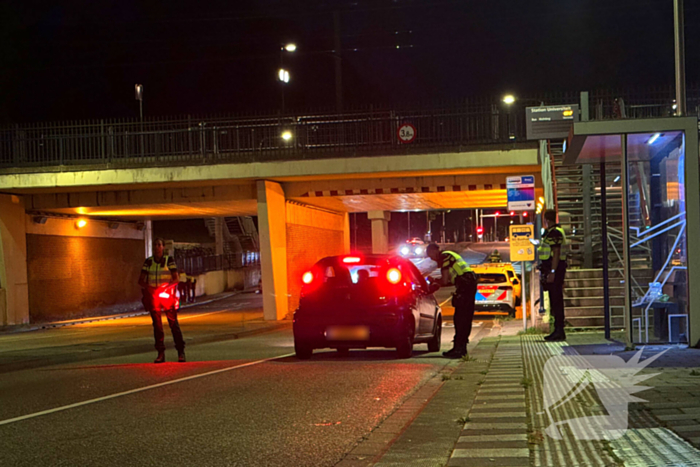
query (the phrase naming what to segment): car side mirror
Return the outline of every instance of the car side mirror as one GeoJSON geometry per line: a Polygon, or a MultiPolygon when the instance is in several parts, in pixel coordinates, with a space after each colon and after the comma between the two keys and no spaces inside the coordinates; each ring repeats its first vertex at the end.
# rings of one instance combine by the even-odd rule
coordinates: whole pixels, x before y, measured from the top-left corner
{"type": "Polygon", "coordinates": [[[512,284],[517,285],[520,283],[518,279],[514,278],[513,280],[512,278],[512,284]]]}

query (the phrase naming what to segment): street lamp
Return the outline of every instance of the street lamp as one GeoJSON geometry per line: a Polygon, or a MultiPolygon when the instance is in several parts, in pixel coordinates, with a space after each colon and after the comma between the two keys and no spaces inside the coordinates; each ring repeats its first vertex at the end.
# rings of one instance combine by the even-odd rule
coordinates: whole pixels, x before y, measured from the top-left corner
{"type": "Polygon", "coordinates": [[[296,44],[292,43],[289,43],[283,46],[283,50],[289,52],[295,52],[296,48],[297,48],[296,44]]]}
{"type": "Polygon", "coordinates": [[[287,130],[286,130],[281,133],[281,138],[286,142],[290,141],[293,137],[293,133],[291,131],[287,130]]]}
{"type": "Polygon", "coordinates": [[[516,100],[515,96],[511,94],[507,94],[509,95],[505,95],[502,100],[505,104],[510,105],[514,104],[516,100]]]}
{"type": "Polygon", "coordinates": [[[288,70],[281,68],[278,71],[278,80],[284,83],[289,83],[290,79],[290,74],[288,70]]]}

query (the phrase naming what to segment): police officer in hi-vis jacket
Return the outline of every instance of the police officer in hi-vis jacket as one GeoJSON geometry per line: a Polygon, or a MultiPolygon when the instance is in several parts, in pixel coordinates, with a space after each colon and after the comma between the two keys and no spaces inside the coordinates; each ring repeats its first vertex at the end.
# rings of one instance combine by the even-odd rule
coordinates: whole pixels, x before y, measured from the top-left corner
{"type": "Polygon", "coordinates": [[[544,214],[544,221],[546,229],[541,241],[538,251],[540,262],[540,276],[543,289],[549,292],[549,297],[551,313],[554,318],[554,332],[544,338],[548,341],[564,341],[566,337],[564,330],[564,301],[563,290],[567,266],[565,253],[566,237],[564,230],[557,222],[557,213],[553,210],[547,210],[544,214]]]}
{"type": "Polygon", "coordinates": [[[441,252],[438,244],[430,244],[427,248],[427,255],[438,264],[441,270],[440,284],[446,286],[454,285],[456,289],[453,295],[452,302],[455,309],[454,316],[455,335],[453,349],[442,354],[448,358],[460,358],[467,355],[467,346],[472,327],[475,307],[475,299],[477,287],[477,276],[463,258],[455,252],[445,250],[441,252]]]}

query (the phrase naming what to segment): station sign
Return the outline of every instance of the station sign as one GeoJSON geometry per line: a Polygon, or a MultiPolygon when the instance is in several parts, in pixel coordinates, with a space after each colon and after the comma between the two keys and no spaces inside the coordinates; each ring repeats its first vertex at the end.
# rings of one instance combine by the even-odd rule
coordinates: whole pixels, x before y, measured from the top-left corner
{"type": "Polygon", "coordinates": [[[535,209],[535,178],[532,174],[525,176],[510,176],[506,178],[507,200],[509,211],[530,211],[535,209]]]}
{"type": "Polygon", "coordinates": [[[572,104],[570,105],[544,106],[526,108],[526,134],[528,140],[536,140],[559,139],[568,138],[572,125],[580,119],[578,104],[572,104]]]}
{"type": "Polygon", "coordinates": [[[510,262],[523,261],[533,261],[535,258],[535,248],[530,240],[534,239],[534,228],[532,224],[525,225],[510,225],[509,233],[510,255],[510,262]]]}

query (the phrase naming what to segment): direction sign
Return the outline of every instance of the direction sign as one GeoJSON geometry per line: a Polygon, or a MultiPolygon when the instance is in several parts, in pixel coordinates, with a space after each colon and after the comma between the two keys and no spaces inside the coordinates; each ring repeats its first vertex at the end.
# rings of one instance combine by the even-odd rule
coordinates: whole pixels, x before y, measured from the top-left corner
{"type": "Polygon", "coordinates": [[[535,209],[535,178],[531,175],[526,176],[513,176],[507,177],[506,181],[508,208],[509,211],[529,211],[535,209]]]}
{"type": "Polygon", "coordinates": [[[416,128],[412,124],[408,123],[403,123],[399,128],[397,132],[397,136],[399,141],[403,143],[409,143],[413,142],[416,136],[416,128]]]}
{"type": "Polygon", "coordinates": [[[532,224],[526,225],[510,225],[509,235],[510,253],[510,262],[523,261],[530,261],[534,260],[535,254],[534,245],[529,241],[534,238],[534,228],[532,224]]]}

